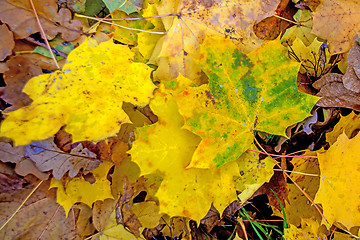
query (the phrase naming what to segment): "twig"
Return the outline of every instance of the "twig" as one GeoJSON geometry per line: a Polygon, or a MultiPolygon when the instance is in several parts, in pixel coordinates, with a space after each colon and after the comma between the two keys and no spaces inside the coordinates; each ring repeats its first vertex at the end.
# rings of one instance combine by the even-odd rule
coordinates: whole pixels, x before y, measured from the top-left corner
{"type": "Polygon", "coordinates": [[[300,158],[316,158],[317,160],[317,156],[302,156],[288,155],[284,155],[272,154],[265,152],[260,151],[251,149],[248,149],[248,151],[256,152],[259,153],[273,156],[278,157],[285,157],[300,158]]]}
{"type": "Polygon", "coordinates": [[[52,57],[57,68],[60,69],[60,66],[58,64],[54,54],[51,49],[51,46],[50,46],[45,33],[43,28],[42,27],[37,13],[34,5],[32,0],[30,0],[30,3],[32,7],[36,20],[40,29],[41,34],[52,57]]]}
{"type": "Polygon", "coordinates": [[[39,187],[43,182],[45,180],[41,180],[38,184],[30,193],[21,204],[16,210],[4,224],[0,227],[0,231],[8,224],[15,215],[21,208],[25,203],[31,196],[39,187]]]}
{"type": "Polygon", "coordinates": [[[263,152],[265,152],[270,158],[282,171],[294,184],[305,196],[313,205],[317,210],[325,221],[327,225],[331,225],[330,224],[326,218],[323,214],[319,207],[311,198],[296,182],[296,181],[291,178],[289,174],[285,171],[284,170],[277,161],[273,159],[269,153],[263,148],[257,140],[255,137],[255,140],[257,144],[263,152]]]}
{"type": "Polygon", "coordinates": [[[48,223],[47,224],[45,228],[42,232],[38,238],[38,240],[40,240],[43,235],[48,228],[50,224],[54,219],[61,205],[59,205],[55,212],[48,223]]]}

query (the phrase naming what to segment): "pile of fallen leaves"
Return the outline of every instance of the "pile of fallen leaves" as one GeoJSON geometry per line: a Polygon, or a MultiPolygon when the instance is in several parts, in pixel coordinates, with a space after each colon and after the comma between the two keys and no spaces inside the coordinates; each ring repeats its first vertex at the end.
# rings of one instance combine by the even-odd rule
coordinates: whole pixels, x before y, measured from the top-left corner
{"type": "Polygon", "coordinates": [[[0,71],[2,78],[0,90],[1,123],[0,128],[0,239],[302,239],[341,239],[360,238],[360,187],[356,178],[360,171],[359,144],[360,114],[360,3],[356,0],[264,0],[242,1],[226,0],[216,1],[182,0],[177,1],[143,0],[1,0],[0,5],[0,71]]]}

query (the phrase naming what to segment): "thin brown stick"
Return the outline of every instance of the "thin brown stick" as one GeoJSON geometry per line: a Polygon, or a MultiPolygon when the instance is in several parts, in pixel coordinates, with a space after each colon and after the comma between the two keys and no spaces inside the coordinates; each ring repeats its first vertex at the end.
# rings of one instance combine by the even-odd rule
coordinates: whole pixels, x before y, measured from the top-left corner
{"type": "Polygon", "coordinates": [[[55,212],[47,224],[45,228],[42,232],[38,238],[38,240],[42,239],[41,238],[48,228],[50,224],[54,219],[56,215],[57,214],[60,207],[60,205],[59,205],[55,212]]]}
{"type": "Polygon", "coordinates": [[[0,231],[8,224],[15,215],[22,207],[25,203],[31,196],[39,187],[43,182],[43,180],[41,180],[38,184],[29,194],[25,199],[15,211],[8,219],[0,228],[0,231]]]}
{"type": "Polygon", "coordinates": [[[50,46],[45,33],[43,28],[42,27],[37,13],[34,5],[32,0],[30,0],[30,3],[32,7],[36,20],[40,29],[41,34],[52,57],[57,68],[60,69],[60,66],[58,64],[54,54],[51,49],[51,46],[50,46]]]}
{"type": "Polygon", "coordinates": [[[305,191],[296,183],[296,181],[291,178],[289,174],[285,171],[284,170],[277,161],[273,159],[271,155],[263,148],[257,140],[258,139],[254,138],[257,144],[263,152],[265,152],[270,158],[282,171],[294,184],[305,196],[313,205],[317,210],[320,214],[327,224],[327,225],[331,225],[330,224],[326,218],[323,214],[319,207],[305,191]]]}

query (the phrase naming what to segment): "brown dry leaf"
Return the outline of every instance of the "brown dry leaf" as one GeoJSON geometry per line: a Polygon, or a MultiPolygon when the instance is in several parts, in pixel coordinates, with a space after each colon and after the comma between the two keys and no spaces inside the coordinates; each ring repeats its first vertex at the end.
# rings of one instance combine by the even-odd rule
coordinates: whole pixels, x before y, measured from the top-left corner
{"type": "Polygon", "coordinates": [[[331,55],[346,52],[350,49],[354,42],[355,36],[360,34],[360,1],[356,0],[328,0],[326,1],[322,1],[313,14],[313,28],[312,33],[323,39],[328,40],[331,55]]]}
{"type": "MultiPolygon", "coordinates": [[[[76,224],[76,228],[77,234],[82,238],[80,239],[84,239],[88,236],[93,235],[96,230],[93,224],[92,215],[92,207],[91,209],[88,205],[81,203],[74,205],[73,207],[75,214],[76,224]]],[[[101,201],[96,201],[99,202],[103,202],[101,201]]]]}
{"type": "Polygon", "coordinates": [[[9,69],[9,70],[4,73],[4,79],[7,87],[0,87],[0,95],[3,100],[12,105],[11,110],[15,110],[21,107],[28,105],[32,102],[28,95],[21,91],[29,79],[38,75],[42,74],[42,70],[40,67],[33,63],[33,61],[28,58],[19,55],[11,58],[6,63],[9,69]]]}
{"type": "Polygon", "coordinates": [[[343,77],[343,81],[344,85],[348,90],[353,91],[357,93],[360,93],[360,46],[356,43],[350,50],[348,54],[348,60],[347,58],[348,66],[346,72],[343,77]]]}
{"type": "Polygon", "coordinates": [[[16,174],[13,168],[9,167],[7,164],[0,162],[0,192],[3,193],[10,193],[10,194],[18,190],[23,188],[23,184],[26,184],[27,182],[26,180],[22,178],[17,175],[16,174]]]}
{"type": "Polygon", "coordinates": [[[26,146],[26,154],[35,164],[38,169],[43,172],[53,170],[53,175],[56,180],[60,180],[65,173],[69,171],[69,175],[71,178],[75,177],[78,173],[80,169],[83,169],[83,173],[86,174],[90,171],[96,168],[100,163],[100,161],[96,159],[96,155],[94,153],[83,147],[81,143],[74,148],[68,153],[61,151],[52,140],[48,139],[42,141],[34,142],[26,146]]]}
{"type": "Polygon", "coordinates": [[[116,220],[118,224],[122,224],[130,230],[136,237],[140,237],[140,233],[139,228],[142,226],[139,220],[132,210],[131,207],[130,202],[132,199],[134,195],[133,189],[127,177],[125,175],[123,178],[123,189],[122,194],[119,199],[117,204],[116,213],[116,220]]]}
{"type": "Polygon", "coordinates": [[[42,180],[44,180],[48,179],[49,174],[39,171],[31,160],[27,158],[25,158],[25,146],[12,147],[10,143],[0,142],[0,161],[5,162],[9,162],[14,163],[16,164],[15,171],[18,175],[25,176],[29,174],[32,174],[38,178],[42,180]]]}
{"type": "Polygon", "coordinates": [[[245,1],[226,0],[218,1],[183,0],[179,1],[162,1],[157,7],[159,15],[178,13],[172,18],[162,18],[167,34],[159,40],[151,58],[149,62],[155,62],[159,67],[153,74],[166,77],[165,79],[176,77],[179,73],[191,79],[199,79],[201,76],[201,68],[195,63],[199,56],[200,45],[203,41],[205,37],[218,36],[228,36],[239,48],[240,52],[249,52],[260,46],[262,41],[254,34],[253,27],[254,24],[274,14],[280,0],[260,1],[261,0],[245,1]]]}
{"type": "Polygon", "coordinates": [[[12,54],[12,49],[14,48],[15,44],[11,30],[10,32],[9,30],[5,24],[1,25],[0,26],[0,61],[2,61],[8,56],[12,54]]]}
{"type": "Polygon", "coordinates": [[[127,143],[120,141],[113,145],[111,151],[112,149],[111,159],[115,164],[116,165],[121,164],[119,163],[127,157],[128,157],[127,151],[129,150],[129,146],[128,143],[127,143]]]}
{"type": "MultiPolygon", "coordinates": [[[[265,40],[273,40],[277,38],[281,32],[284,32],[291,24],[290,22],[286,21],[274,16],[272,16],[267,18],[254,25],[254,32],[258,38],[265,40]]],[[[297,9],[293,7],[289,4],[290,0],[282,0],[278,6],[276,10],[277,15],[279,15],[284,18],[292,20],[292,16],[296,13],[297,9]]]]}
{"type": "MultiPolygon", "coordinates": [[[[74,223],[72,218],[66,218],[64,210],[56,203],[55,195],[55,191],[48,191],[49,182],[43,182],[40,186],[15,216],[0,232],[0,239],[8,240],[15,239],[23,240],[30,239],[39,239],[40,235],[42,239],[70,239],[75,240],[80,239],[76,234],[74,223]]],[[[23,189],[17,191],[11,195],[6,193],[0,193],[0,218],[2,222],[15,212],[16,209],[21,205],[22,201],[26,198],[37,183],[30,184],[23,189]]]]}
{"type": "Polygon", "coordinates": [[[220,214],[216,208],[212,204],[210,209],[204,218],[200,220],[200,222],[202,225],[204,229],[208,233],[210,233],[213,228],[220,222],[220,214]]]}
{"type": "Polygon", "coordinates": [[[68,133],[62,128],[55,134],[54,141],[57,147],[63,151],[66,152],[70,152],[71,150],[72,141],[72,137],[71,134],[68,133]]]}
{"type": "Polygon", "coordinates": [[[316,89],[321,90],[317,94],[317,96],[322,97],[317,103],[318,106],[325,107],[342,107],[351,108],[355,110],[360,110],[360,94],[352,91],[345,88],[343,82],[343,75],[335,73],[328,73],[320,78],[320,79],[313,84],[316,89]]]}
{"type": "MultiPolygon", "coordinates": [[[[78,20],[71,20],[71,14],[70,10],[63,8],[57,12],[58,8],[56,0],[33,0],[34,5],[40,20],[42,26],[48,39],[52,39],[59,33],[61,33],[63,39],[67,41],[72,41],[80,36],[82,25],[78,20]]],[[[0,2],[0,20],[9,25],[10,29],[14,32],[16,39],[22,39],[40,31],[38,24],[35,18],[34,13],[29,1],[17,0],[4,0],[0,2]]]]}
{"type": "Polygon", "coordinates": [[[269,205],[281,211],[281,207],[279,202],[274,194],[270,189],[272,189],[276,194],[280,200],[284,208],[286,206],[285,201],[286,199],[287,201],[288,193],[288,189],[285,187],[287,186],[285,178],[282,172],[276,171],[269,181],[263,184],[256,193],[256,195],[265,194],[267,194],[269,201],[269,205]]]}

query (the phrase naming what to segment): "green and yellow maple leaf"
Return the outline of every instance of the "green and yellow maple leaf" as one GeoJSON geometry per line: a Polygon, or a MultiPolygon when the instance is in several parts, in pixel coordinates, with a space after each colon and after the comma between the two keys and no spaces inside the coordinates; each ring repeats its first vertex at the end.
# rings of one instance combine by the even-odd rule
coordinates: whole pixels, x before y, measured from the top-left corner
{"type": "Polygon", "coordinates": [[[290,60],[287,56],[287,49],[281,45],[280,40],[270,41],[266,43],[260,48],[247,55],[241,53],[230,40],[218,38],[208,38],[202,46],[200,64],[209,78],[209,84],[198,87],[191,87],[176,96],[180,112],[185,118],[185,128],[202,137],[202,141],[195,152],[190,167],[210,168],[214,166],[218,167],[230,161],[236,160],[241,154],[247,150],[253,141],[253,131],[257,130],[273,134],[285,136],[286,127],[307,117],[316,102],[319,98],[299,92],[296,85],[297,74],[300,64],[290,60]]]}
{"type": "MultiPolygon", "coordinates": [[[[316,194],[314,201],[321,204],[323,208],[323,213],[329,223],[332,224],[338,221],[348,229],[354,226],[359,226],[360,220],[360,209],[359,205],[360,189],[358,182],[358,177],[360,170],[360,164],[358,152],[360,139],[360,133],[350,140],[344,132],[338,137],[336,142],[326,151],[317,153],[318,157],[321,176],[320,177],[320,184],[318,192],[316,194]]],[[[325,221],[323,218],[323,224],[325,221]]]]}
{"type": "Polygon", "coordinates": [[[86,204],[91,208],[93,203],[99,200],[104,200],[108,198],[113,198],[111,191],[110,181],[107,180],[107,174],[113,165],[112,163],[108,162],[104,162],[99,165],[99,167],[92,171],[94,177],[97,180],[93,183],[87,182],[83,177],[71,179],[66,185],[66,190],[63,186],[61,180],[56,180],[53,178],[51,182],[50,188],[57,188],[57,201],[65,210],[66,216],[73,205],[78,202],[82,202],[86,204]]]}
{"type": "Polygon", "coordinates": [[[32,104],[12,112],[6,113],[6,117],[1,126],[1,136],[5,136],[13,139],[17,145],[25,145],[32,141],[45,139],[54,135],[62,126],[66,125],[66,130],[73,136],[73,141],[90,140],[97,141],[116,134],[120,130],[120,125],[131,121],[122,109],[123,102],[129,102],[135,105],[145,106],[149,101],[155,87],[150,78],[151,70],[146,64],[133,62],[133,54],[127,46],[115,44],[110,40],[95,46],[94,42],[87,40],[69,54],[67,61],[62,70],[49,74],[42,75],[32,78],[23,89],[33,100],[32,104]]]}
{"type": "Polygon", "coordinates": [[[140,167],[142,174],[154,173],[158,171],[164,174],[164,178],[156,194],[160,203],[160,212],[168,214],[171,216],[185,216],[199,221],[208,211],[212,202],[219,211],[223,211],[228,204],[237,199],[233,179],[234,176],[239,176],[239,172],[236,161],[217,169],[187,169],[186,167],[191,160],[192,155],[201,139],[198,136],[185,129],[181,128],[183,124],[183,118],[179,113],[175,99],[171,95],[159,90],[165,90],[162,85],[150,103],[150,107],[159,118],[159,121],[153,125],[137,128],[136,135],[136,139],[130,152],[133,161],[137,163],[140,167]]]}

